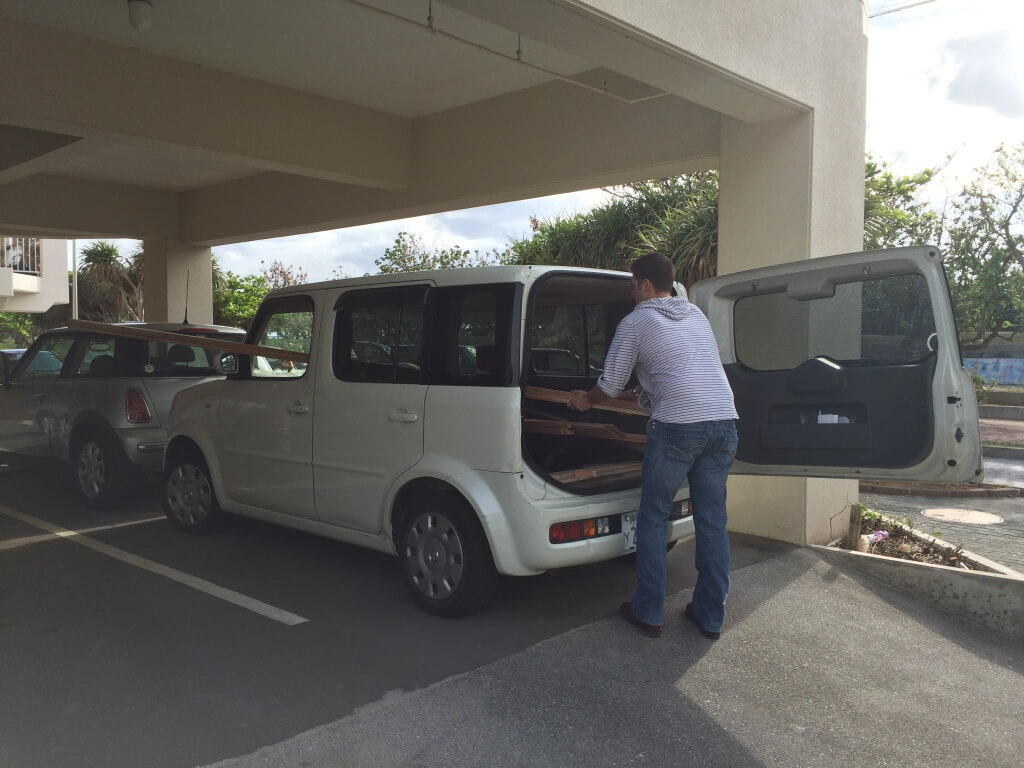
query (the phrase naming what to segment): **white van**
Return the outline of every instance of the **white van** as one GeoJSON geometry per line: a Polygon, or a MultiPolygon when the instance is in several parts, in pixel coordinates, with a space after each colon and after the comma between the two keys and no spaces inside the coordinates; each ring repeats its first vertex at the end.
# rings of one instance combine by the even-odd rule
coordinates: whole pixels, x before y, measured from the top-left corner
{"type": "MultiPolygon", "coordinates": [[[[629,273],[556,267],[512,266],[377,276],[284,288],[265,299],[246,342],[308,353],[308,364],[248,356],[228,378],[185,390],[175,398],[165,459],[165,510],[175,526],[194,533],[213,529],[227,513],[254,517],[397,555],[412,594],[426,611],[449,616],[472,612],[492,596],[498,573],[520,575],[617,557],[633,550],[646,417],[627,397],[581,414],[567,410],[568,391],[593,386],[618,323],[631,309],[629,273]]],[[[977,408],[970,378],[962,368],[940,255],[935,248],[919,247],[823,258],[716,278],[693,286],[691,298],[710,318],[740,414],[736,473],[981,482],[981,452],[977,408]]],[[[668,545],[694,532],[684,487],[665,537],[668,545]]]]}

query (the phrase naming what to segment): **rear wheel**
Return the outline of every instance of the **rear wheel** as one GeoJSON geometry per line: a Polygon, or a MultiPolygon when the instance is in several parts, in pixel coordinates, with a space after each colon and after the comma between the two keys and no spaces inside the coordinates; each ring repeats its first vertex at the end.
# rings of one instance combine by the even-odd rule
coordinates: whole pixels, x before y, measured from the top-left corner
{"type": "Polygon", "coordinates": [[[404,578],[412,596],[423,610],[439,616],[452,617],[465,615],[478,609],[491,599],[497,587],[497,574],[487,540],[476,516],[460,496],[445,493],[428,497],[415,509],[402,517],[398,526],[398,552],[404,578]]]}
{"type": "Polygon", "coordinates": [[[76,491],[83,502],[88,506],[98,508],[111,506],[117,502],[125,491],[129,476],[127,461],[114,438],[99,431],[90,429],[77,435],[73,442],[71,450],[71,459],[76,491]]]}
{"type": "Polygon", "coordinates": [[[189,533],[205,533],[215,530],[223,525],[225,519],[217,501],[206,462],[198,452],[190,451],[176,456],[170,460],[164,475],[164,503],[165,513],[173,526],[189,533]]]}

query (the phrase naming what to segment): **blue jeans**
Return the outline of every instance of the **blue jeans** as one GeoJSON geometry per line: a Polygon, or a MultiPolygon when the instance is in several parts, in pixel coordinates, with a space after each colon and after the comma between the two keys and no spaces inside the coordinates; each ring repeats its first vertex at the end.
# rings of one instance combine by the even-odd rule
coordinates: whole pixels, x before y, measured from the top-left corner
{"type": "Polygon", "coordinates": [[[726,481],[736,453],[738,441],[735,423],[730,420],[679,424],[658,422],[652,419],[649,423],[643,461],[641,499],[638,512],[636,566],[637,587],[632,600],[634,615],[645,623],[663,625],[666,593],[666,535],[674,497],[688,478],[694,517],[697,581],[692,601],[694,614],[699,624],[709,631],[720,631],[724,622],[731,562],[727,532],[726,481]]]}

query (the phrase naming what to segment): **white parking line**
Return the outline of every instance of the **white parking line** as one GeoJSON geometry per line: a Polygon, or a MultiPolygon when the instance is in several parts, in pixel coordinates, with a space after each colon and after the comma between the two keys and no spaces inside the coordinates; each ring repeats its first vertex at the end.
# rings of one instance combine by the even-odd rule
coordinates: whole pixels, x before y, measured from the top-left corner
{"type": "Polygon", "coordinates": [[[89,533],[166,520],[166,516],[156,516],[147,518],[85,529],[77,531],[68,530],[56,533],[50,533],[24,537],[4,541],[0,541],[0,551],[17,548],[37,543],[56,540],[62,538],[70,538],[89,533]]]}
{"type": "MultiPolygon", "coordinates": [[[[289,626],[305,623],[310,620],[239,593],[150,560],[123,551],[83,535],[84,531],[76,531],[65,529],[42,520],[0,505],[0,513],[47,532],[53,537],[63,538],[115,559],[169,579],[289,626]]],[[[108,526],[90,530],[102,530],[120,526],[108,526]]],[[[155,518],[148,518],[134,523],[148,522],[155,518]]]]}

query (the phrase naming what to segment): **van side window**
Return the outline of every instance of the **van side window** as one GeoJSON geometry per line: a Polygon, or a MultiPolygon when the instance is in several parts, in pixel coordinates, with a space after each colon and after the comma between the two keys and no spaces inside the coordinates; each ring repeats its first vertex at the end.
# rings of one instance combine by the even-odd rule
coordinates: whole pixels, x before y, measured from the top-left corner
{"type": "Polygon", "coordinates": [[[425,384],[424,329],[426,285],[411,288],[352,291],[338,300],[333,351],[333,367],[335,375],[344,381],[425,384]]]}
{"type": "MultiPolygon", "coordinates": [[[[261,346],[271,347],[309,354],[311,348],[314,312],[313,300],[306,295],[271,300],[265,303],[256,318],[253,327],[255,332],[250,334],[249,342],[261,346]]],[[[255,355],[250,357],[250,377],[255,378],[296,378],[305,375],[308,363],[255,355]]]]}
{"type": "Polygon", "coordinates": [[[545,376],[597,378],[603,371],[605,357],[618,323],[629,311],[629,307],[621,302],[603,304],[558,306],[539,306],[535,308],[530,335],[530,350],[528,363],[533,374],[545,376]]]}
{"type": "Polygon", "coordinates": [[[493,386],[506,386],[510,381],[510,345],[514,286],[509,284],[436,289],[431,294],[431,305],[433,313],[432,356],[438,363],[431,376],[432,383],[452,385],[493,386]]]}

